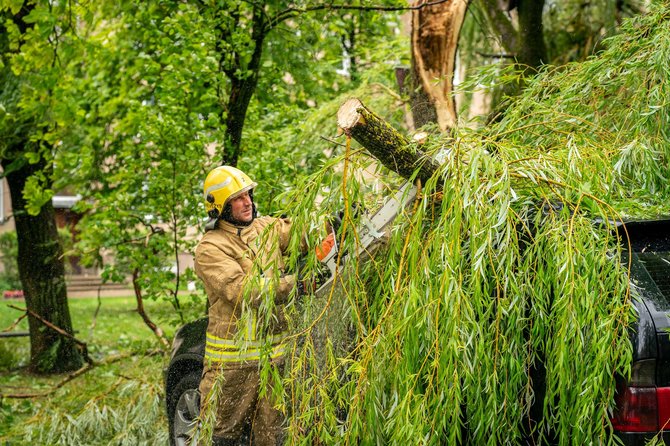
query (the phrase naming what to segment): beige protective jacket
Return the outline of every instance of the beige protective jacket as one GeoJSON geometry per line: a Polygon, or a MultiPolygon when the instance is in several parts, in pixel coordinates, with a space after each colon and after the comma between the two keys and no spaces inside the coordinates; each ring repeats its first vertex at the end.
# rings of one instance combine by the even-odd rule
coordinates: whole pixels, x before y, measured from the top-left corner
{"type": "Polygon", "coordinates": [[[295,284],[295,276],[284,274],[283,255],[288,248],[290,220],[267,217],[258,217],[248,227],[237,227],[224,221],[219,221],[215,229],[206,232],[195,250],[195,271],[204,283],[209,302],[209,320],[207,332],[205,359],[215,363],[236,363],[259,360],[261,349],[271,346],[270,356],[274,358],[281,356],[284,348],[282,341],[285,336],[286,324],[282,308],[295,284]],[[259,333],[257,318],[258,306],[269,297],[273,299],[275,307],[270,323],[263,324],[268,328],[266,333],[259,333]],[[251,317],[242,317],[244,306],[251,309],[251,317]]]}

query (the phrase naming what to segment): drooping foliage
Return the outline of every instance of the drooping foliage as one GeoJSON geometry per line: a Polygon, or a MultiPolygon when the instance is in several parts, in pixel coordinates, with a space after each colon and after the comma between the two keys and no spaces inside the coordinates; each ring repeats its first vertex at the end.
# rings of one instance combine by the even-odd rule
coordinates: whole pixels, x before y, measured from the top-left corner
{"type": "MultiPolygon", "coordinates": [[[[306,299],[292,316],[299,335],[285,387],[285,408],[292,414],[289,441],[302,444],[436,442],[466,434],[470,444],[514,441],[520,434],[518,421],[528,413],[531,395],[525,373],[534,366],[549,365],[547,381],[557,384],[561,405],[545,409],[557,418],[540,426],[543,432],[552,428],[579,441],[605,435],[600,423],[611,395],[611,370],[625,370],[627,345],[604,351],[607,341],[621,341],[626,321],[626,298],[619,267],[596,254],[614,249],[611,237],[590,224],[592,216],[617,217],[604,203],[624,214],[647,215],[665,210],[667,150],[663,149],[667,111],[662,101],[650,101],[650,90],[661,100],[667,94],[662,73],[663,57],[649,57],[651,49],[664,51],[665,17],[653,16],[636,25],[642,32],[613,42],[627,51],[610,50],[603,59],[540,78],[497,127],[478,133],[463,133],[454,141],[435,138],[426,145],[445,162],[445,170],[429,184],[411,216],[399,219],[383,254],[369,264],[349,262],[344,290],[322,301],[306,299]],[[564,383],[584,376],[586,395],[574,394],[564,383]],[[589,343],[595,318],[604,322],[597,330],[603,345],[589,343]],[[573,347],[590,361],[572,365],[573,347]],[[658,80],[649,91],[642,88],[649,72],[658,80]],[[588,364],[611,365],[601,375],[588,364]],[[595,70],[603,87],[591,80],[595,70]],[[593,426],[594,432],[578,431],[593,426]]],[[[42,63],[59,83],[49,101],[41,101],[38,90],[31,105],[39,112],[54,101],[58,125],[46,136],[57,145],[56,187],[76,183],[88,192],[80,210],[89,211],[87,255],[112,250],[120,262],[109,276],[139,269],[154,278],[143,284],[156,296],[176,290],[167,254],[190,247],[185,227],[200,224],[199,185],[208,163],[203,147],[221,139],[220,116],[214,91],[226,82],[216,74],[213,38],[191,3],[142,2],[117,8],[106,2],[100,11],[88,8],[86,19],[100,24],[75,37],[78,52],[69,54],[67,70],[57,71],[50,48],[43,49],[42,63]]],[[[273,119],[249,140],[264,142],[260,155],[250,149],[243,168],[263,170],[264,187],[279,183],[276,192],[287,187],[272,172],[297,175],[316,166],[317,157],[290,156],[304,164],[287,163],[288,156],[269,156],[297,141],[299,150],[333,146],[322,141],[309,141],[304,133],[317,127],[312,120],[298,127],[287,117],[295,87],[272,89],[288,70],[273,58],[262,66],[274,76],[263,85],[262,100],[252,106],[252,119],[273,119]]],[[[287,211],[315,245],[313,202],[323,200],[323,215],[360,202],[371,211],[399,184],[394,180],[372,180],[361,172],[369,160],[356,148],[331,162],[319,174],[302,182],[303,188],[276,203],[294,203],[287,211]]],[[[270,43],[281,56],[285,37],[301,45],[297,30],[287,24],[270,43]]],[[[343,246],[352,248],[357,243],[353,226],[360,214],[345,215],[343,246]]],[[[82,416],[80,427],[70,438],[86,438],[88,418],[82,416]]],[[[36,184],[32,190],[45,202],[51,195],[36,184]]],[[[152,434],[142,428],[132,432],[132,441],[152,434]]],[[[295,102],[311,108],[306,93],[295,102]]],[[[305,70],[293,78],[314,81],[305,70]]],[[[333,85],[322,86],[327,95],[339,90],[333,85]]],[[[98,412],[98,405],[90,404],[85,412],[98,412]]],[[[54,442],[59,428],[44,438],[54,442]]],[[[62,7],[77,3],[42,3],[62,7]]]]}
{"type": "Polygon", "coordinates": [[[112,382],[105,398],[93,398],[72,412],[62,406],[49,407],[50,411],[44,410],[42,422],[34,426],[26,426],[21,444],[43,444],[60,445],[83,444],[115,444],[127,446],[140,445],[167,444],[166,432],[156,429],[156,424],[162,421],[163,405],[159,386],[137,380],[126,382],[112,382]]]}
{"type": "MultiPolygon", "coordinates": [[[[452,137],[432,136],[423,148],[442,162],[442,170],[421,187],[419,197],[395,223],[384,246],[369,262],[348,256],[338,269],[337,285],[321,298],[296,299],[292,319],[296,331],[283,385],[274,388],[289,416],[288,444],[518,444],[528,435],[540,443],[555,439],[560,444],[612,444],[610,420],[615,374],[628,375],[631,353],[628,338],[632,295],[620,254],[622,247],[611,223],[626,216],[649,217],[669,213],[668,88],[665,63],[670,49],[670,8],[658,4],[646,16],[626,23],[622,34],[606,42],[605,51],[583,63],[546,71],[530,82],[526,93],[511,105],[502,121],[479,131],[461,130],[452,137]]],[[[353,253],[358,242],[356,227],[366,209],[371,213],[401,182],[387,171],[373,178],[363,172],[370,160],[355,147],[305,180],[286,212],[295,217],[296,249],[302,233],[314,247],[322,235],[315,229],[313,203],[321,200],[320,217],[344,208],[344,219],[338,236],[343,253],[353,253]]],[[[297,249],[290,262],[297,262],[297,249]]]]}

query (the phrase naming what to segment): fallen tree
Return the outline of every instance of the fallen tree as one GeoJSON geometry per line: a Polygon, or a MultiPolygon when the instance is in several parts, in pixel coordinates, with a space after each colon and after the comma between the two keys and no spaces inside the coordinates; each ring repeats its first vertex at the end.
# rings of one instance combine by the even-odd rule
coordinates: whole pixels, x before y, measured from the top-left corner
{"type": "MultiPolygon", "coordinates": [[[[290,415],[287,444],[522,444],[530,438],[534,444],[614,444],[609,416],[614,394],[614,375],[629,373],[631,354],[628,338],[631,294],[617,238],[608,227],[593,222],[670,212],[670,152],[667,135],[670,113],[657,102],[670,94],[664,61],[649,54],[670,54],[669,8],[658,6],[647,16],[634,22],[597,58],[537,77],[498,123],[481,130],[457,129],[452,136],[433,136],[419,147],[388,126],[358,100],[347,101],[337,125],[384,163],[376,180],[362,173],[370,157],[355,147],[349,148],[287,197],[287,213],[293,217],[296,234],[308,234],[307,245],[316,246],[321,235],[314,230],[315,202],[320,201],[319,217],[358,203],[371,212],[398,188],[399,178],[385,168],[422,181],[422,191],[409,211],[395,220],[386,247],[366,262],[349,255],[338,273],[339,289],[322,299],[307,299],[288,314],[298,339],[288,357],[286,377],[270,376],[280,403],[290,415]],[[427,162],[440,156],[440,166],[427,162]]],[[[338,236],[341,253],[355,252],[363,217],[349,213],[338,236]]]]}
{"type": "MultiPolygon", "coordinates": [[[[448,150],[446,166],[440,166],[434,159],[453,139],[445,137],[424,152],[357,99],[346,100],[338,112],[338,128],[355,140],[385,167],[405,178],[428,186],[422,198],[417,198],[409,224],[401,224],[379,263],[392,267],[394,274],[386,275],[372,287],[364,265],[358,279],[343,284],[350,292],[370,294],[381,300],[378,317],[362,331],[367,333],[345,357],[360,359],[367,369],[376,367],[383,354],[377,344],[384,344],[384,330],[395,334],[397,341],[383,347],[411,351],[415,368],[396,367],[406,362],[395,357],[376,377],[385,380],[392,369],[403,378],[391,377],[392,386],[377,388],[364,373],[365,381],[357,380],[355,398],[369,392],[405,396],[406,411],[416,411],[413,393],[436,392],[440,384],[459,389],[446,403],[431,408],[450,411],[451,415],[442,419],[443,429],[430,431],[436,442],[479,444],[498,435],[494,443],[532,441],[540,444],[554,438],[573,438],[576,429],[567,420],[577,418],[576,407],[593,417],[600,415],[598,433],[588,432],[583,438],[607,441],[608,410],[614,395],[614,374],[592,373],[602,366],[611,371],[615,362],[623,366],[628,356],[627,335],[629,294],[620,262],[610,257],[617,243],[607,230],[597,232],[589,220],[594,216],[579,209],[582,202],[595,202],[596,215],[605,220],[618,218],[601,199],[583,190],[577,200],[571,198],[570,185],[534,172],[512,169],[503,157],[492,156],[481,146],[492,147],[497,138],[476,140],[464,135],[458,142],[468,154],[448,150]],[[567,326],[594,326],[608,320],[605,344],[575,339],[563,340],[580,351],[588,350],[586,367],[572,367],[562,359],[564,345],[551,338],[567,326]],[[563,305],[578,306],[580,323],[552,308],[561,298],[552,287],[576,283],[575,271],[563,275],[560,270],[576,260],[566,256],[573,238],[578,239],[585,254],[577,261],[580,269],[594,267],[587,287],[571,290],[563,305]],[[599,382],[594,403],[567,397],[565,390],[578,375],[582,379],[590,375],[599,382]],[[477,433],[485,423],[476,415],[490,413],[488,408],[511,398],[516,394],[524,400],[506,410],[499,426],[477,433]],[[611,302],[589,314],[589,309],[601,297],[587,290],[603,280],[612,282],[611,302]],[[455,342],[476,350],[470,359],[468,352],[459,352],[447,359],[448,368],[440,368],[441,342],[456,349],[455,342]],[[407,301],[414,301],[414,310],[431,322],[420,321],[421,317],[393,319],[394,307],[407,308],[407,301]],[[514,189],[535,188],[523,206],[512,206],[514,189]],[[451,285],[430,281],[430,271],[438,270],[451,285]],[[533,274],[550,271],[551,285],[539,283],[533,274]],[[415,378],[428,368],[426,379],[441,378],[425,387],[415,378]],[[444,203],[430,198],[443,195],[442,186],[452,189],[444,203]],[[391,328],[396,324],[409,324],[420,324],[409,330],[391,328]],[[460,375],[468,363],[474,376],[460,375]],[[433,346],[421,345],[421,338],[433,339],[433,346]],[[607,355],[610,342],[622,346],[607,355]],[[448,327],[449,336],[439,336],[442,325],[448,327]],[[441,305],[443,316],[451,321],[443,325],[439,319],[441,305]],[[434,296],[435,311],[425,310],[431,306],[430,296],[434,296]],[[510,356],[520,358],[516,365],[509,364],[510,356]],[[464,302],[467,298],[484,299],[478,303],[464,302]],[[368,357],[350,353],[367,350],[368,357]],[[414,380],[411,385],[402,385],[402,379],[414,380]],[[429,217],[428,208],[432,227],[422,225],[429,217]],[[450,314],[450,304],[461,309],[450,314]],[[526,297],[515,296],[525,287],[526,297]],[[494,335],[485,331],[494,324],[494,335]],[[427,358],[418,352],[433,351],[427,358]],[[409,338],[417,344],[404,346],[409,338]],[[560,234],[557,238],[548,235],[549,231],[560,234]],[[462,330],[471,333],[464,340],[462,330]],[[471,336],[483,338],[472,343],[471,336]],[[476,392],[462,391],[471,386],[476,392]],[[477,428],[466,427],[475,421],[477,428]],[[436,257],[431,251],[442,251],[436,257]]],[[[360,427],[363,439],[382,438],[395,444],[410,437],[392,437],[360,427]]],[[[364,409],[358,416],[371,416],[364,409]]],[[[436,420],[427,415],[432,427],[436,420]]]]}

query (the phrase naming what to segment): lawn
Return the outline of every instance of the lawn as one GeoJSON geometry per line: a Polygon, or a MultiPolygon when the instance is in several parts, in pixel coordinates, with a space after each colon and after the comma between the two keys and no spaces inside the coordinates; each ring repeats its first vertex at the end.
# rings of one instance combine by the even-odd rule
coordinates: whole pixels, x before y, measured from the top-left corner
{"type": "MultiPolygon", "coordinates": [[[[167,434],[162,383],[162,371],[168,360],[168,353],[160,350],[160,343],[135,310],[134,297],[116,298],[79,298],[70,300],[70,307],[77,338],[87,343],[90,355],[99,365],[48,394],[47,393],[64,380],[65,375],[43,377],[27,373],[26,368],[29,356],[29,337],[0,338],[0,444],[23,445],[43,444],[130,445],[167,445],[167,434]],[[16,398],[25,394],[45,394],[28,398],[16,398]]],[[[171,338],[181,322],[177,314],[168,302],[145,302],[145,309],[152,320],[171,338]]],[[[0,330],[9,327],[22,313],[7,306],[25,307],[24,301],[0,301],[0,330]]],[[[181,297],[187,321],[204,312],[204,305],[181,297]]],[[[13,331],[28,331],[27,323],[24,319],[13,331]]]]}

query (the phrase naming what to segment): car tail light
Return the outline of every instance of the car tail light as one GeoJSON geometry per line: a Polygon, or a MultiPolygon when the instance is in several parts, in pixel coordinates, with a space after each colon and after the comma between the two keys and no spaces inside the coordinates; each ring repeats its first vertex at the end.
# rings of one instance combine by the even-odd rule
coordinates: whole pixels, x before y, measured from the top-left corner
{"type": "Polygon", "coordinates": [[[653,385],[655,368],[655,361],[651,360],[635,364],[631,374],[631,379],[628,383],[622,379],[617,379],[617,392],[615,398],[616,406],[612,420],[613,427],[619,432],[657,432],[661,430],[670,430],[670,387],[657,387],[653,385]]]}
{"type": "Polygon", "coordinates": [[[663,387],[661,388],[657,388],[657,397],[659,413],[659,430],[670,430],[670,387],[663,387]]]}
{"type": "Polygon", "coordinates": [[[652,432],[658,430],[658,406],[657,401],[656,388],[650,387],[631,387],[617,385],[616,408],[612,422],[614,428],[619,431],[626,432],[652,432]]]}

